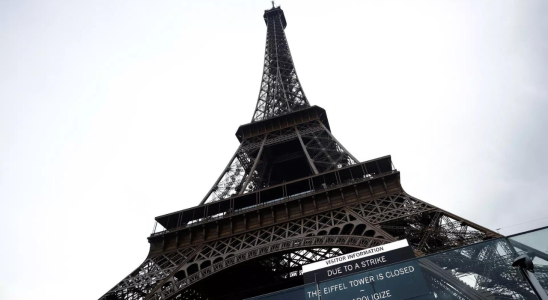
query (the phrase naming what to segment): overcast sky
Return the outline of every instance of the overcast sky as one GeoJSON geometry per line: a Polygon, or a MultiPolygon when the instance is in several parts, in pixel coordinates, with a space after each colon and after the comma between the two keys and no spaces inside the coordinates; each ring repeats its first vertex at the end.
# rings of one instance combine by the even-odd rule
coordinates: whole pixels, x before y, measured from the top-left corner
{"type": "MultiPolygon", "coordinates": [[[[234,134],[239,125],[250,122],[259,92],[266,32],[262,15],[270,1],[82,1],[56,0],[42,1],[5,0],[0,1],[0,256],[0,299],[19,300],[44,299],[97,299],[142,263],[148,252],[147,236],[151,233],[155,216],[197,205],[214,182],[239,144],[234,134]]],[[[391,154],[406,191],[414,196],[504,234],[548,225],[548,218],[515,226],[532,219],[548,217],[548,141],[548,2],[528,0],[390,1],[339,1],[280,1],[288,22],[286,32],[301,82],[310,103],[327,109],[333,134],[360,161],[391,154]]]]}

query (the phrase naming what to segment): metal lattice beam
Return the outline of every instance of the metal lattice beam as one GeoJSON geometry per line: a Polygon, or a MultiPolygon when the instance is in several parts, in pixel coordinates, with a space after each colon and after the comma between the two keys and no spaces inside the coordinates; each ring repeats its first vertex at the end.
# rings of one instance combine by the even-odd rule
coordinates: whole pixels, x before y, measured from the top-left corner
{"type": "Polygon", "coordinates": [[[265,50],[263,72],[259,95],[252,121],[258,121],[263,120],[305,108],[310,106],[298,78],[285,34],[285,17],[281,8],[275,8],[266,11],[264,16],[267,26],[267,34],[265,50]]]}

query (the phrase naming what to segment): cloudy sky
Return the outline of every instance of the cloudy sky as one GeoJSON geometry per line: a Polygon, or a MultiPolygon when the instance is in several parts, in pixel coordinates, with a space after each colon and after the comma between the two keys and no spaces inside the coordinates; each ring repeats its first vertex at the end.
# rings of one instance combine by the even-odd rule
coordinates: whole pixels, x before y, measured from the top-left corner
{"type": "MultiPolygon", "coordinates": [[[[59,0],[42,1],[0,0],[0,293],[0,299],[18,300],[45,299],[97,299],[143,261],[148,251],[147,237],[153,228],[153,217],[198,204],[222,170],[238,145],[234,133],[239,125],[250,121],[259,91],[266,31],[262,15],[270,1],[81,1],[59,0]]],[[[507,235],[548,224],[548,157],[548,18],[548,2],[542,0],[380,1],[298,1],[280,2],[288,20],[286,32],[301,82],[310,102],[327,109],[333,133],[360,161],[391,154],[407,193],[507,235]]]]}

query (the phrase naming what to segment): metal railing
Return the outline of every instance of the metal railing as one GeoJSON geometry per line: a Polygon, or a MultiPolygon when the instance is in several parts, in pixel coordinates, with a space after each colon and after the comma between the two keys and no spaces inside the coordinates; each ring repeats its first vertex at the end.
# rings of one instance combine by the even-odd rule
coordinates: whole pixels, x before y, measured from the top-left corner
{"type": "Polygon", "coordinates": [[[338,184],[332,184],[328,186],[320,188],[316,188],[311,190],[290,195],[265,202],[238,209],[231,211],[226,211],[223,215],[220,214],[213,216],[201,218],[179,226],[161,231],[152,233],[151,236],[152,237],[183,229],[188,228],[232,216],[239,215],[244,213],[279,204],[289,202],[312,195],[335,189],[340,188],[357,183],[367,181],[389,175],[397,172],[397,170],[392,170],[387,172],[367,174],[362,178],[348,179],[338,184]]]}

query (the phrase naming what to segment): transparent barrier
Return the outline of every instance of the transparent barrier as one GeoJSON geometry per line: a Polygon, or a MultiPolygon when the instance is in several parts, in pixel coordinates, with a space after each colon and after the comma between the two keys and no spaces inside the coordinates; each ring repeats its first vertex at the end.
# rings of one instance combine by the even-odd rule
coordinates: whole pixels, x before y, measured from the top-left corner
{"type": "Polygon", "coordinates": [[[505,238],[498,239],[448,251],[418,259],[419,263],[423,269],[424,276],[431,293],[435,298],[452,299],[537,299],[533,291],[526,281],[521,278],[516,268],[512,267],[512,263],[517,254],[505,238]]]}
{"type": "Polygon", "coordinates": [[[533,259],[534,269],[534,273],[539,282],[544,289],[544,290],[548,291],[548,227],[538,229],[514,235],[508,237],[508,240],[512,245],[518,254],[526,254],[533,259]]]}
{"type": "Polygon", "coordinates": [[[360,273],[295,288],[253,298],[255,300],[309,300],[316,299],[329,300],[333,299],[342,300],[395,300],[412,299],[416,300],[437,299],[459,300],[468,299],[473,300],[486,299],[490,300],[507,299],[518,299],[536,300],[537,298],[528,282],[524,280],[512,263],[521,252],[535,253],[535,272],[546,289],[548,264],[548,227],[541,232],[532,232],[522,235],[492,240],[432,255],[405,261],[360,273]]]}

